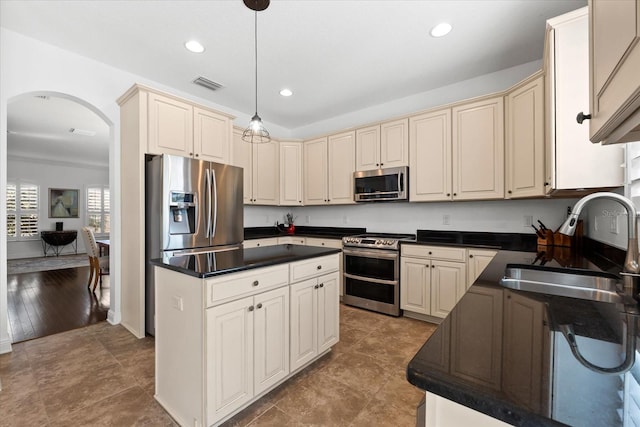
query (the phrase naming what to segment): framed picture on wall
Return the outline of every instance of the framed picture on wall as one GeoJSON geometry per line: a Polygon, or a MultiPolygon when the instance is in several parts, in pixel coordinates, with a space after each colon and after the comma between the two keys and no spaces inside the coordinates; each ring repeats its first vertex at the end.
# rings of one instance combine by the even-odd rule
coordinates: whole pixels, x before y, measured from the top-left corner
{"type": "Polygon", "coordinates": [[[79,189],[59,189],[49,188],[49,218],[79,218],[78,204],[79,189]]]}

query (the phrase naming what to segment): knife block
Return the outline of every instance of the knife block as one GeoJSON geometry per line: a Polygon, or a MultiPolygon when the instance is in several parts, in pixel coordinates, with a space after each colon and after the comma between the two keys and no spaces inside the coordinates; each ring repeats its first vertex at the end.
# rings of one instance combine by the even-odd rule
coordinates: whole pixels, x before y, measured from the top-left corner
{"type": "Polygon", "coordinates": [[[572,248],[578,248],[582,247],[583,229],[583,220],[578,220],[575,232],[573,236],[567,236],[556,231],[547,230],[544,232],[545,238],[538,237],[537,242],[538,246],[552,246],[572,248]]]}

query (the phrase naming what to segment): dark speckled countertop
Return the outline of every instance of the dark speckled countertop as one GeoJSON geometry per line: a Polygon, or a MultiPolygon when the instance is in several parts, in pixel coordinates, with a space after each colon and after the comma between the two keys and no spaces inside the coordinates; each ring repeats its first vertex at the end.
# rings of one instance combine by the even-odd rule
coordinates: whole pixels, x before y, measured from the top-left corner
{"type": "MultiPolygon", "coordinates": [[[[622,374],[606,375],[588,368],[579,362],[562,330],[562,325],[571,325],[575,332],[578,350],[587,361],[602,367],[615,367],[623,362],[627,329],[638,330],[638,315],[637,304],[626,305],[593,301],[506,289],[499,284],[508,264],[544,264],[551,267],[584,269],[594,271],[620,272],[619,265],[593,252],[584,255],[558,248],[544,248],[547,254],[541,256],[537,250],[500,250],[494,259],[414,357],[407,367],[407,378],[413,385],[516,426],[547,426],[564,425],[587,426],[618,426],[637,425],[640,408],[640,362],[636,360],[631,369],[622,374]]],[[[622,251],[613,250],[618,258],[622,251]]],[[[591,242],[591,250],[599,244],[591,242]]],[[[633,337],[630,342],[637,349],[633,337]]]]}
{"type": "MultiPolygon", "coordinates": [[[[343,237],[366,233],[366,228],[344,227],[328,227],[306,226],[296,226],[294,236],[323,238],[340,239],[343,237]]],[[[275,227],[249,227],[245,229],[244,236],[245,240],[274,237],[280,237],[293,236],[284,230],[281,230],[275,227]]]]}

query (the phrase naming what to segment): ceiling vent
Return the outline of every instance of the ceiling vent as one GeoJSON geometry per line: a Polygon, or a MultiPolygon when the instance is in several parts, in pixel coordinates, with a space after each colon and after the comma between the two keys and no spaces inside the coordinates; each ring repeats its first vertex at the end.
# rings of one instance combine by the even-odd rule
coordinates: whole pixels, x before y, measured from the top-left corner
{"type": "Polygon", "coordinates": [[[213,91],[223,88],[224,87],[220,84],[201,76],[199,76],[192,82],[194,83],[209,89],[213,91]]]}

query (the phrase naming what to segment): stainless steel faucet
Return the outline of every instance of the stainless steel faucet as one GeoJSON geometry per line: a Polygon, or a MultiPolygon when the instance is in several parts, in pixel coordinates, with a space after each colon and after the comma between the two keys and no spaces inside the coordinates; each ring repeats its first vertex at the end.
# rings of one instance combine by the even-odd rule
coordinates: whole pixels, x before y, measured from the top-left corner
{"type": "Polygon", "coordinates": [[[575,233],[578,218],[583,208],[589,201],[602,198],[616,201],[625,207],[627,212],[628,228],[628,244],[625,262],[623,268],[624,273],[638,274],[640,272],[637,222],[637,211],[632,201],[625,197],[615,193],[607,192],[601,192],[588,195],[580,199],[574,206],[570,215],[558,230],[560,233],[571,236],[575,233]]]}

